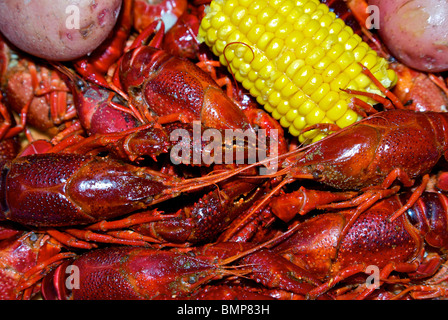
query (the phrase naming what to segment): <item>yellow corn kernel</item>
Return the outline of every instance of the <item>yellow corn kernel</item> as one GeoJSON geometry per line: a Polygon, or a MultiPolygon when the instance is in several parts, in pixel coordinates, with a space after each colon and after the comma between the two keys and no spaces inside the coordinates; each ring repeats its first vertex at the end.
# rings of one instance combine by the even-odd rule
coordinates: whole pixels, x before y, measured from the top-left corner
{"type": "Polygon", "coordinates": [[[299,137],[299,141],[303,143],[311,143],[318,133],[318,130],[314,129],[315,130],[311,130],[307,131],[300,136],[299,137]]]}
{"type": "Polygon", "coordinates": [[[283,116],[282,118],[281,116],[279,123],[280,121],[280,125],[284,127],[288,127],[291,126],[291,123],[287,120],[285,116],[283,116]]]}
{"type": "Polygon", "coordinates": [[[254,70],[253,69],[253,65],[251,65],[252,69],[248,74],[247,78],[253,85],[258,78],[258,73],[254,70]]]}
{"type": "Polygon", "coordinates": [[[299,109],[298,110],[301,115],[305,116],[312,110],[313,110],[316,105],[312,100],[308,99],[299,107],[299,109]]]}
{"type": "MultiPolygon", "coordinates": [[[[229,62],[228,68],[258,102],[293,135],[299,137],[299,141],[316,141],[328,134],[317,129],[301,134],[301,130],[310,125],[320,123],[334,123],[341,127],[345,127],[360,119],[359,115],[348,107],[353,96],[341,90],[348,88],[381,94],[370,78],[363,74],[359,63],[370,69],[374,75],[387,89],[396,83],[397,77],[384,58],[379,57],[373,50],[324,4],[317,0],[213,0],[207,8],[205,16],[201,22],[198,36],[199,40],[206,43],[225,65],[224,54],[229,62]]],[[[369,97],[357,96],[368,103],[373,103],[369,97]]]]}
{"type": "Polygon", "coordinates": [[[339,43],[335,43],[327,53],[327,56],[331,58],[334,61],[336,61],[339,57],[341,54],[345,52],[344,46],[343,45],[339,43]]]}
{"type": "Polygon", "coordinates": [[[352,62],[354,62],[354,58],[351,52],[347,51],[344,51],[338,58],[336,61],[342,70],[343,70],[347,69],[352,62]]]}
{"type": "Polygon", "coordinates": [[[311,19],[308,24],[307,24],[303,30],[304,36],[307,38],[313,38],[315,34],[321,29],[319,21],[311,19]]]}
{"type": "Polygon", "coordinates": [[[276,32],[276,31],[279,27],[285,23],[285,18],[281,15],[277,13],[275,13],[266,24],[266,30],[272,32],[276,32]]]}
{"type": "MultiPolygon", "coordinates": [[[[238,5],[238,1],[236,0],[228,0],[223,3],[222,11],[226,16],[230,16],[238,5]]],[[[218,3],[216,2],[213,5],[213,3],[210,4],[210,8],[213,10],[214,9],[217,7],[218,3]],[[215,4],[216,5],[215,8],[212,6],[215,4]]],[[[219,12],[221,11],[216,11],[219,12]]]]}
{"type": "Polygon", "coordinates": [[[340,19],[338,18],[334,20],[332,24],[328,27],[330,35],[331,34],[339,34],[339,32],[343,29],[344,25],[343,21],[340,19]]]}
{"type": "MultiPolygon", "coordinates": [[[[244,34],[248,34],[249,33],[251,29],[256,23],[257,22],[255,17],[249,15],[245,15],[241,20],[238,26],[239,30],[244,34]]],[[[229,25],[232,26],[233,28],[233,25],[229,25]]]]}
{"type": "Polygon", "coordinates": [[[332,81],[336,76],[338,76],[341,71],[341,69],[339,65],[337,63],[333,62],[334,63],[330,63],[330,65],[326,68],[322,74],[323,78],[324,76],[324,81],[328,83],[332,81]]]}
{"type": "Polygon", "coordinates": [[[284,52],[277,58],[277,67],[279,71],[284,72],[285,72],[288,67],[295,59],[295,55],[293,51],[292,50],[288,50],[284,52]]]}
{"type": "Polygon", "coordinates": [[[373,51],[365,56],[362,60],[362,64],[368,68],[371,69],[376,66],[377,57],[376,53],[373,51]]]}
{"type": "Polygon", "coordinates": [[[348,106],[346,101],[342,100],[340,100],[329,110],[327,111],[326,115],[329,119],[333,121],[337,121],[347,110],[348,106]]]}
{"type": "Polygon", "coordinates": [[[321,110],[317,105],[316,107],[309,112],[305,117],[308,125],[313,125],[321,122],[322,120],[325,116],[325,112],[321,110]]]}
{"type": "Polygon", "coordinates": [[[259,24],[255,24],[248,33],[247,36],[248,40],[253,43],[257,43],[257,42],[262,35],[263,35],[265,31],[265,27],[264,26],[259,24]]]}
{"type": "Polygon", "coordinates": [[[357,62],[353,62],[352,64],[348,66],[344,72],[351,78],[349,79],[353,79],[358,76],[362,72],[362,68],[357,62]]]}
{"type": "Polygon", "coordinates": [[[275,92],[277,92],[280,96],[280,91],[285,87],[288,82],[289,82],[287,77],[283,74],[282,74],[275,80],[274,85],[275,92]]]}
{"type": "Polygon", "coordinates": [[[296,30],[304,31],[302,30],[307,26],[311,19],[311,18],[308,14],[304,13],[303,12],[295,21],[294,26],[296,30]]]}
{"type": "Polygon", "coordinates": [[[336,121],[336,123],[339,127],[343,128],[348,126],[352,124],[358,120],[358,116],[354,110],[348,109],[341,118],[336,121]]]}
{"type": "Polygon", "coordinates": [[[288,122],[293,122],[295,118],[297,118],[299,115],[299,113],[297,109],[291,109],[286,113],[285,117],[288,122]]]}
{"type": "Polygon", "coordinates": [[[316,44],[320,45],[329,35],[329,32],[327,28],[319,28],[315,34],[312,37],[316,44]]]}
{"type": "Polygon", "coordinates": [[[289,101],[292,108],[298,108],[304,103],[307,98],[305,94],[300,90],[296,92],[289,101]]]}
{"type": "Polygon", "coordinates": [[[259,14],[257,15],[257,19],[258,23],[262,24],[266,26],[275,13],[275,10],[271,7],[265,7],[265,8],[261,10],[259,14]]]}
{"type": "Polygon", "coordinates": [[[289,128],[289,133],[293,136],[298,137],[301,132],[301,130],[297,130],[294,125],[295,124],[291,124],[288,128],[289,128]]]}
{"type": "Polygon", "coordinates": [[[334,91],[340,91],[340,89],[342,89],[346,88],[346,87],[350,81],[350,78],[345,73],[341,73],[330,83],[331,89],[334,91]]]}
{"type": "Polygon", "coordinates": [[[248,13],[250,13],[252,15],[257,16],[261,10],[266,7],[267,4],[266,1],[262,0],[256,0],[252,2],[251,3],[248,7],[248,13]]]}
{"type": "Polygon", "coordinates": [[[292,9],[296,7],[294,3],[290,0],[284,0],[276,2],[274,0],[272,3],[279,13],[286,17],[287,17],[292,9]]]}
{"type": "Polygon", "coordinates": [[[264,67],[259,70],[259,76],[263,79],[270,79],[272,75],[275,71],[276,69],[273,63],[271,62],[269,62],[263,66],[264,67]]]}
{"type": "Polygon", "coordinates": [[[318,72],[323,72],[329,67],[332,62],[330,58],[326,56],[325,56],[321,59],[313,66],[317,73],[318,72]]]}
{"type": "Polygon", "coordinates": [[[290,78],[292,78],[305,64],[304,60],[298,59],[296,60],[294,60],[288,67],[285,72],[286,76],[287,76],[290,78]]]}
{"type": "Polygon", "coordinates": [[[268,101],[270,105],[275,107],[279,105],[279,104],[282,100],[281,94],[277,91],[275,91],[271,93],[268,98],[268,101]]]}
{"type": "Polygon", "coordinates": [[[286,84],[280,92],[283,98],[288,98],[288,99],[299,90],[295,84],[290,82],[286,84]]]}
{"type": "Polygon", "coordinates": [[[286,17],[286,21],[292,23],[294,25],[298,18],[301,17],[303,13],[302,9],[299,7],[296,6],[292,8],[292,9],[286,17]]]}
{"type": "Polygon", "coordinates": [[[318,87],[322,84],[323,80],[322,76],[318,74],[314,74],[307,82],[303,87],[303,92],[309,96],[310,96],[316,91],[318,87]]]}
{"type": "Polygon", "coordinates": [[[357,84],[358,88],[363,89],[367,87],[370,83],[370,79],[364,74],[360,74],[354,79],[356,84],[357,84]]]}
{"type": "Polygon", "coordinates": [[[321,132],[319,133],[317,133],[315,137],[312,139],[311,143],[317,142],[318,141],[324,138],[329,134],[321,132]]]}
{"type": "Polygon", "coordinates": [[[268,103],[266,102],[264,105],[264,107],[267,112],[272,113],[275,109],[275,107],[273,107],[268,103]]]}
{"type": "Polygon", "coordinates": [[[257,46],[260,50],[265,51],[266,51],[267,47],[270,43],[271,41],[274,37],[275,36],[274,33],[270,32],[264,32],[266,33],[262,34],[257,43],[257,46]]]}
{"type": "Polygon", "coordinates": [[[311,99],[317,103],[318,103],[329,93],[331,89],[329,84],[327,83],[321,83],[319,87],[315,89],[313,93],[311,95],[311,99]]]}
{"type": "Polygon", "coordinates": [[[396,83],[398,79],[397,75],[394,70],[390,69],[388,69],[387,72],[387,78],[390,79],[391,79],[391,85],[390,85],[391,87],[395,86],[396,83]]]}
{"type": "Polygon", "coordinates": [[[275,30],[275,36],[280,39],[285,40],[288,35],[293,31],[293,27],[291,23],[285,22],[275,30]]]}
{"type": "Polygon", "coordinates": [[[278,57],[283,48],[284,44],[284,42],[283,40],[274,38],[269,44],[266,48],[266,57],[267,55],[268,59],[273,60],[277,57],[278,57]]]}
{"type": "Polygon", "coordinates": [[[218,29],[217,35],[218,39],[225,41],[229,36],[235,29],[235,28],[233,25],[227,24],[218,29]]]}
{"type": "Polygon", "coordinates": [[[285,46],[292,49],[297,47],[302,41],[304,38],[304,34],[297,30],[293,30],[287,37],[285,40],[285,46]]]}
{"type": "Polygon", "coordinates": [[[251,65],[254,70],[258,72],[265,64],[269,62],[269,59],[265,56],[261,54],[257,54],[252,61],[251,65]]]}
{"type": "Polygon", "coordinates": [[[284,100],[280,102],[276,109],[280,114],[285,115],[290,109],[289,103],[286,101],[284,100]]]}
{"type": "Polygon", "coordinates": [[[316,64],[320,62],[325,56],[325,50],[322,48],[318,46],[314,47],[309,54],[305,59],[305,63],[308,65],[314,66],[316,64]]]}
{"type": "Polygon", "coordinates": [[[299,115],[294,119],[293,124],[294,128],[299,131],[300,131],[305,128],[306,124],[307,125],[305,117],[299,115]]]}
{"type": "Polygon", "coordinates": [[[320,107],[325,111],[330,109],[336,102],[340,100],[338,92],[334,91],[330,91],[325,95],[319,103],[320,107]]]}

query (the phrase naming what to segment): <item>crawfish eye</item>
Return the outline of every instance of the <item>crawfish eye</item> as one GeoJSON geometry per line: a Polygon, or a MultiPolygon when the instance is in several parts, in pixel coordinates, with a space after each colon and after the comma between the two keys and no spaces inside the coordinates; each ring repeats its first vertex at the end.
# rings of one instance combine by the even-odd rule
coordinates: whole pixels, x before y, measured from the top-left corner
{"type": "Polygon", "coordinates": [[[77,88],[79,88],[80,91],[84,91],[86,88],[86,83],[81,79],[77,79],[75,84],[77,88]]]}
{"type": "Polygon", "coordinates": [[[411,208],[406,211],[406,212],[408,219],[412,225],[416,226],[419,222],[417,215],[417,214],[413,208],[411,208]]]}
{"type": "Polygon", "coordinates": [[[30,237],[29,237],[32,242],[34,242],[39,238],[37,236],[34,232],[30,234],[30,237]]]}
{"type": "Polygon", "coordinates": [[[315,171],[313,171],[312,174],[313,178],[317,180],[321,177],[321,172],[315,171]]]}

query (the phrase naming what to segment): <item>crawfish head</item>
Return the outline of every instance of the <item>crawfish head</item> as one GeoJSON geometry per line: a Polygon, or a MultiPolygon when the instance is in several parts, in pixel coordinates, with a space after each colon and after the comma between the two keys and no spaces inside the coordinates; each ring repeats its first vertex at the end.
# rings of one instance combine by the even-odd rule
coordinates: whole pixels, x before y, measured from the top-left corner
{"type": "Polygon", "coordinates": [[[381,185],[388,175],[395,171],[399,180],[405,185],[413,185],[411,180],[428,173],[445,153],[447,143],[446,134],[447,121],[446,114],[440,113],[421,113],[408,110],[391,110],[375,114],[337,132],[305,148],[298,158],[296,163],[291,170],[291,175],[299,177],[304,174],[310,174],[326,184],[339,189],[354,189],[359,190],[370,186],[381,185]]]}

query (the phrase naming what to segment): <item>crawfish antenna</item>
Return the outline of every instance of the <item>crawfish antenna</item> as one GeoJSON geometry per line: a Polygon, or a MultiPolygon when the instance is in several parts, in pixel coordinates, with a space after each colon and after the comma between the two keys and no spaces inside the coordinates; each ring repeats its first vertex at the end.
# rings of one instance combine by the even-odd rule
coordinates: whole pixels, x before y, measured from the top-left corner
{"type": "Polygon", "coordinates": [[[242,45],[247,47],[251,50],[252,54],[252,59],[249,64],[254,60],[255,56],[255,54],[252,48],[247,44],[243,42],[240,42],[236,41],[234,42],[230,42],[227,44],[225,46],[223,50],[223,56],[228,66],[229,71],[232,76],[236,88],[238,88],[238,83],[235,78],[234,73],[231,69],[229,61],[226,55],[226,50],[228,50],[230,45],[242,45]]]}
{"type": "Polygon", "coordinates": [[[67,67],[64,65],[60,63],[51,61],[52,62],[48,62],[51,66],[57,70],[65,80],[65,81],[74,94],[77,92],[84,92],[87,88],[87,84],[82,78],[78,76],[67,67]]]}

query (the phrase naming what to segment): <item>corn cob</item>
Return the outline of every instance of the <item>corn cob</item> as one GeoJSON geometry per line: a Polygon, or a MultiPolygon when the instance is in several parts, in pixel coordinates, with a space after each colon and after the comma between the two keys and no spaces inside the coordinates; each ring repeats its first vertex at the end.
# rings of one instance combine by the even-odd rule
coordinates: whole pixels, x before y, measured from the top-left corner
{"type": "MultiPolygon", "coordinates": [[[[388,63],[373,50],[348,26],[324,5],[317,0],[213,0],[206,10],[206,14],[201,23],[198,36],[199,41],[205,42],[219,58],[222,65],[227,66],[235,77],[280,124],[301,141],[309,140],[314,141],[321,139],[325,134],[317,129],[301,134],[301,129],[317,123],[334,123],[343,128],[360,119],[359,115],[349,107],[353,96],[339,89],[343,88],[382,94],[367,76],[362,73],[360,63],[369,68],[376,78],[387,88],[393,86],[397,80],[395,72],[388,68],[388,63]]],[[[357,97],[371,104],[375,103],[369,98],[361,96],[357,97]]]]}

